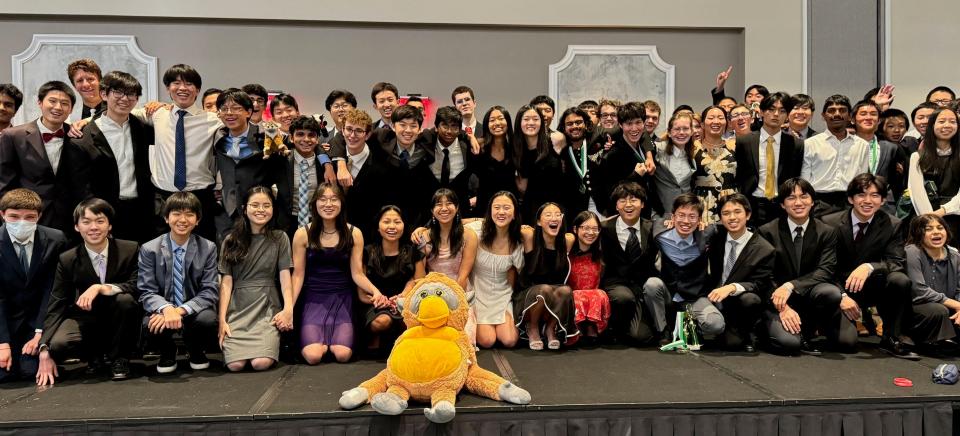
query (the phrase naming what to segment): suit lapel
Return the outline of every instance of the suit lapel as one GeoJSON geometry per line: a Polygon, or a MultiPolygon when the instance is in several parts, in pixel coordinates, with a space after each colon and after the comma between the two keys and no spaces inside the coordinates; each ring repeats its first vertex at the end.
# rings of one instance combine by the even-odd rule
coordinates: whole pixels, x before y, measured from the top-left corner
{"type": "Polygon", "coordinates": [[[777,180],[781,183],[785,180],[784,173],[787,163],[792,157],[794,145],[794,137],[789,134],[785,134],[781,133],[781,140],[779,157],[777,164],[777,180]]]}
{"type": "Polygon", "coordinates": [[[41,121],[35,120],[26,130],[26,142],[42,160],[45,163],[49,166],[49,160],[37,123],[41,121]]]}
{"type": "Polygon", "coordinates": [[[29,271],[27,275],[27,283],[29,283],[37,272],[42,264],[44,263],[45,252],[47,247],[47,239],[44,233],[38,228],[35,233],[32,255],[30,259],[29,271]]]}
{"type": "Polygon", "coordinates": [[[19,256],[14,248],[13,242],[5,228],[5,224],[0,226],[0,258],[5,259],[10,269],[15,271],[24,279],[26,279],[26,275],[20,266],[19,260],[19,256]]]}
{"type": "Polygon", "coordinates": [[[845,246],[847,252],[858,256],[858,254],[854,244],[852,227],[852,223],[850,215],[850,211],[848,208],[840,220],[840,225],[838,230],[842,237],[842,242],[845,246]]]}
{"type": "Polygon", "coordinates": [[[184,259],[184,299],[186,300],[190,298],[187,292],[189,288],[192,289],[191,281],[193,268],[192,267],[194,260],[197,256],[199,245],[199,241],[197,235],[191,234],[188,246],[187,246],[184,259]]]}
{"type": "Polygon", "coordinates": [[[160,241],[160,246],[159,255],[157,260],[158,264],[158,268],[162,273],[161,277],[157,277],[158,281],[163,284],[162,289],[164,297],[165,296],[169,295],[169,289],[172,282],[172,252],[169,243],[170,237],[168,232],[160,241]]]}
{"type": "Polygon", "coordinates": [[[120,257],[120,254],[115,240],[111,238],[108,244],[108,255],[106,268],[105,273],[105,282],[109,282],[112,277],[116,273],[120,257]]]}
{"type": "Polygon", "coordinates": [[[745,259],[749,259],[753,252],[756,248],[757,242],[756,238],[761,237],[757,234],[755,232],[746,243],[731,269],[730,275],[727,279],[729,283],[731,277],[734,277],[739,271],[739,270],[746,261],[745,259]]]}
{"type": "MultiPolygon", "coordinates": [[[[782,218],[779,224],[779,234],[784,251],[786,251],[790,260],[789,266],[794,273],[793,275],[798,275],[799,271],[796,271],[797,257],[794,246],[793,239],[789,226],[787,222],[788,218],[782,218]]],[[[805,234],[804,238],[806,238],[805,234]]]]}
{"type": "MultiPolygon", "coordinates": [[[[760,167],[759,155],[760,153],[760,146],[759,133],[753,133],[752,135],[756,138],[750,141],[750,145],[752,149],[752,159],[754,167],[759,175],[760,167]]],[[[759,183],[759,176],[758,181],[759,183]]]]}
{"type": "Polygon", "coordinates": [[[802,269],[802,263],[805,258],[819,258],[819,252],[814,256],[810,256],[811,253],[815,253],[817,248],[819,235],[818,234],[819,230],[813,217],[810,217],[808,226],[804,232],[802,246],[802,254],[807,254],[800,259],[801,267],[802,269]]]}
{"type": "Polygon", "coordinates": [[[109,157],[115,161],[116,158],[110,145],[102,131],[95,122],[90,122],[90,133],[92,136],[91,140],[95,148],[101,153],[109,157]]]}
{"type": "MultiPolygon", "coordinates": [[[[91,260],[84,244],[82,243],[75,248],[75,261],[78,266],[77,272],[83,275],[80,277],[85,277],[95,283],[99,283],[99,276],[91,260]]],[[[113,253],[108,250],[108,265],[113,253]]],[[[82,292],[86,290],[80,290],[77,292],[82,292]]]]}

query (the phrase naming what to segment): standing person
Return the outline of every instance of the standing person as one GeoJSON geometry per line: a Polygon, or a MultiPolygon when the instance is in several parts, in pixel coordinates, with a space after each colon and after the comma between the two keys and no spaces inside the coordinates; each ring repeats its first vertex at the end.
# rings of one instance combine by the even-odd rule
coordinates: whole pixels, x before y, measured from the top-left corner
{"type": "Polygon", "coordinates": [[[374,129],[388,128],[392,130],[394,121],[392,116],[393,112],[399,105],[399,92],[396,86],[387,82],[378,82],[373,87],[371,91],[371,99],[381,117],[374,125],[374,129]]]}
{"type": "MultiPolygon", "coordinates": [[[[749,135],[752,132],[757,131],[752,129],[753,116],[751,110],[747,105],[741,103],[735,105],[728,111],[729,115],[729,120],[728,131],[724,139],[726,139],[749,135]]],[[[762,126],[762,109],[761,111],[761,128],[762,126]]]]}
{"type": "Polygon", "coordinates": [[[472,136],[479,140],[482,138],[482,128],[479,121],[476,117],[476,98],[473,89],[464,85],[462,85],[455,88],[451,94],[452,103],[462,116],[462,129],[468,136],[472,136]]]}
{"type": "Polygon", "coordinates": [[[274,228],[274,200],[272,190],[261,185],[248,190],[241,206],[242,215],[236,218],[234,226],[224,238],[218,269],[221,275],[219,309],[219,341],[227,368],[232,372],[241,371],[248,365],[256,371],[267,370],[278,360],[280,345],[280,332],[293,330],[293,301],[290,267],[292,269],[290,242],[285,232],[274,228]]]}
{"type": "Polygon", "coordinates": [[[583,341],[588,345],[594,344],[607,327],[611,312],[609,296],[599,287],[604,267],[599,239],[600,227],[600,218],[592,211],[582,211],[575,218],[572,224],[577,243],[572,247],[569,257],[570,263],[570,273],[567,283],[572,288],[575,311],[574,321],[582,335],[583,341]]]}
{"type": "Polygon", "coordinates": [[[291,95],[284,93],[280,93],[273,98],[269,104],[269,108],[273,121],[279,125],[280,133],[288,137],[290,133],[290,127],[292,122],[301,116],[297,100],[291,95]]]}
{"type": "Polygon", "coordinates": [[[156,236],[152,228],[143,224],[154,221],[154,187],[150,179],[149,147],[154,141],[154,128],[130,115],[142,93],[141,84],[130,74],[119,71],[112,71],[102,78],[101,93],[107,109],[101,115],[83,128],[83,137],[74,141],[78,147],[67,149],[67,156],[74,164],[75,170],[73,183],[80,192],[77,202],[87,198],[99,198],[108,202],[116,213],[116,218],[109,220],[114,237],[143,243],[156,236]]]}
{"type": "Polygon", "coordinates": [[[568,210],[575,211],[591,210],[595,213],[599,213],[598,204],[606,204],[606,193],[601,192],[602,182],[602,175],[597,170],[601,152],[592,152],[589,140],[596,127],[585,112],[578,108],[569,108],[563,112],[560,118],[560,122],[567,146],[560,154],[563,160],[561,168],[564,172],[565,179],[557,184],[557,188],[567,191],[564,202],[568,210]]]}
{"type": "Polygon", "coordinates": [[[644,130],[648,138],[652,139],[657,137],[656,129],[659,127],[662,111],[660,105],[654,100],[647,100],[642,103],[645,111],[644,126],[644,130]]]}
{"type": "Polygon", "coordinates": [[[84,242],[60,256],[40,341],[40,362],[37,378],[38,385],[52,385],[57,374],[55,361],[78,356],[87,362],[88,372],[95,373],[108,363],[113,380],[127,379],[130,373],[128,356],[135,350],[142,318],[141,309],[135,297],[138,271],[138,244],[134,241],[120,240],[109,237],[115,217],[112,206],[102,199],[92,198],[79,203],[74,213],[75,228],[84,242]]]}
{"type": "Polygon", "coordinates": [[[703,218],[704,224],[715,224],[719,222],[719,203],[722,198],[738,191],[738,186],[736,182],[737,164],[734,154],[735,140],[722,140],[721,132],[725,129],[726,120],[722,108],[714,105],[704,110],[702,116],[707,127],[699,147],[695,148],[693,154],[693,161],[695,165],[695,170],[692,176],[693,192],[699,197],[704,208],[703,218]]]}
{"type": "Polygon", "coordinates": [[[337,184],[323,182],[314,192],[310,202],[311,224],[297,230],[293,242],[293,254],[294,272],[292,280],[294,302],[302,298],[302,314],[299,322],[301,339],[301,354],[309,365],[319,364],[328,351],[342,364],[351,358],[354,341],[354,328],[351,317],[355,290],[366,293],[370,301],[379,309],[391,303],[364,274],[363,255],[363,236],[360,230],[348,224],[344,208],[345,196],[337,184]]]}
{"type": "Polygon", "coordinates": [[[156,369],[159,374],[173,373],[177,368],[177,349],[173,336],[174,331],[181,331],[188,350],[190,366],[194,371],[209,368],[206,350],[215,343],[217,324],[218,279],[217,274],[217,249],[214,243],[195,234],[194,230],[204,217],[200,200],[190,192],[177,192],[171,194],[162,206],[162,216],[168,224],[169,231],[143,245],[139,254],[137,287],[140,293],[139,301],[145,311],[144,324],[161,355],[156,369]]]}
{"type": "Polygon", "coordinates": [[[263,113],[267,106],[267,101],[269,97],[267,90],[260,84],[253,83],[251,84],[247,84],[241,87],[241,90],[249,96],[253,106],[250,118],[251,123],[258,125],[263,121],[263,113]]]}
{"type": "Polygon", "coordinates": [[[322,134],[320,124],[314,117],[300,116],[290,124],[290,137],[294,147],[294,152],[280,159],[286,159],[282,175],[276,175],[277,197],[277,216],[277,224],[286,230],[288,236],[292,236],[298,228],[307,226],[311,221],[309,198],[319,184],[325,181],[335,181],[337,176],[332,176],[333,168],[328,156],[317,148],[322,134]]]}
{"type": "Polygon", "coordinates": [[[924,136],[926,145],[910,156],[908,167],[908,185],[914,210],[917,215],[932,213],[945,217],[952,238],[950,242],[956,246],[960,229],[960,187],[960,134],[958,134],[958,115],[950,109],[938,109],[931,116],[924,136]]]}
{"type": "Polygon", "coordinates": [[[596,100],[584,100],[577,105],[577,108],[581,110],[588,115],[590,121],[593,126],[599,126],[598,108],[599,106],[596,100]]]}
{"type": "Polygon", "coordinates": [[[519,179],[518,183],[523,194],[522,198],[523,212],[521,216],[525,218],[525,223],[532,222],[533,216],[539,206],[545,202],[553,200],[557,197],[556,185],[562,178],[562,160],[551,144],[550,137],[543,112],[538,108],[531,106],[523,106],[518,110],[513,131],[515,135],[513,142],[520,156],[519,179]]]}
{"type": "Polygon", "coordinates": [[[546,349],[556,350],[566,343],[572,343],[579,335],[574,319],[574,312],[572,290],[566,283],[570,272],[568,253],[575,241],[575,236],[564,232],[563,211],[557,203],[546,202],[536,212],[536,226],[534,230],[522,230],[523,235],[524,265],[520,275],[521,287],[524,291],[517,292],[514,296],[514,313],[521,337],[527,337],[530,350],[543,350],[545,343],[542,336],[546,335],[546,349]]]}
{"type": "Polygon", "coordinates": [[[905,250],[907,273],[913,284],[912,312],[909,323],[911,336],[921,349],[932,354],[956,350],[956,344],[952,341],[960,331],[960,303],[957,291],[960,287],[960,253],[953,247],[946,244],[952,236],[948,225],[940,215],[927,213],[914,218],[910,225],[909,236],[905,250]]]}
{"type": "Polygon", "coordinates": [[[482,210],[490,201],[493,195],[501,191],[507,191],[517,196],[521,195],[518,186],[518,169],[522,151],[526,146],[525,142],[519,144],[515,143],[513,126],[509,112],[501,106],[493,106],[484,114],[482,128],[481,153],[477,156],[477,160],[475,173],[478,180],[476,199],[471,203],[475,211],[482,210]]]}
{"type": "Polygon", "coordinates": [[[0,216],[4,220],[0,230],[0,382],[21,378],[27,379],[35,377],[38,372],[38,354],[48,306],[60,254],[66,249],[67,239],[61,231],[38,224],[42,213],[42,201],[36,193],[23,187],[7,191],[0,199],[0,216]]]}
{"type": "Polygon", "coordinates": [[[887,197],[885,201],[887,210],[892,213],[895,209],[895,200],[899,198],[905,184],[904,169],[907,163],[907,157],[905,153],[897,143],[885,140],[878,136],[878,130],[880,126],[880,117],[879,106],[871,100],[865,100],[857,103],[853,108],[853,120],[856,135],[865,141],[868,145],[868,165],[869,173],[878,176],[882,176],[886,181],[889,187],[887,197]]]}
{"type": "Polygon", "coordinates": [[[102,70],[94,60],[88,58],[84,58],[73,61],[67,66],[67,76],[70,82],[73,86],[80,94],[83,106],[80,118],[83,119],[102,114],[106,109],[106,102],[101,93],[102,70]]]}
{"type": "Polygon", "coordinates": [[[472,143],[469,135],[462,128],[461,114],[457,109],[451,106],[444,106],[437,109],[435,115],[435,127],[422,130],[417,141],[422,145],[432,161],[429,168],[433,178],[425,178],[433,191],[440,188],[449,188],[455,191],[460,199],[460,209],[465,211],[469,210],[469,182],[474,170],[475,155],[471,149],[472,143]]]}
{"type": "MultiPolygon", "coordinates": [[[[614,142],[609,150],[604,154],[598,171],[604,174],[602,192],[611,193],[621,182],[628,181],[637,182],[647,193],[651,184],[651,176],[656,169],[651,147],[652,141],[645,135],[644,124],[646,114],[644,106],[638,102],[629,102],[619,107],[617,111],[617,117],[622,133],[611,138],[614,142]]],[[[607,215],[612,215],[616,212],[615,205],[606,202],[599,210],[607,215]]],[[[645,210],[645,216],[649,216],[649,210],[645,210]]]]}
{"type": "Polygon", "coordinates": [[[913,153],[918,151],[927,131],[927,127],[931,119],[931,115],[940,108],[937,104],[929,102],[923,102],[913,109],[911,116],[914,128],[906,132],[901,140],[900,144],[908,154],[913,153]]]}
{"type": "Polygon", "coordinates": [[[696,165],[694,160],[695,146],[692,137],[692,124],[693,118],[686,113],[673,116],[668,122],[667,136],[664,140],[655,142],[655,157],[659,170],[653,174],[654,185],[657,197],[653,207],[656,214],[662,216],[673,203],[674,199],[680,195],[691,191],[692,177],[696,169],[696,165]]]}
{"type": "Polygon", "coordinates": [[[617,116],[618,110],[622,104],[619,100],[605,99],[601,99],[599,103],[598,115],[599,123],[599,127],[605,130],[612,131],[619,128],[619,124],[617,116]]]}
{"type": "Polygon", "coordinates": [[[216,113],[218,112],[217,104],[216,103],[219,95],[223,93],[223,90],[219,88],[209,88],[205,90],[200,99],[203,110],[207,112],[216,113]]]}
{"type": "Polygon", "coordinates": [[[358,312],[364,314],[364,318],[368,350],[379,351],[389,351],[395,340],[405,328],[401,311],[397,304],[397,300],[401,294],[412,287],[416,276],[425,276],[423,263],[417,250],[405,240],[405,224],[402,219],[402,211],[394,205],[387,205],[382,207],[375,218],[378,225],[378,231],[371,242],[364,249],[364,257],[365,275],[391,303],[377,308],[366,293],[358,293],[362,309],[358,312]]]}
{"type": "Polygon", "coordinates": [[[804,153],[801,177],[809,181],[817,192],[818,199],[814,211],[814,216],[819,217],[844,209],[846,204],[846,187],[856,175],[869,171],[869,144],[858,136],[849,134],[847,128],[850,123],[852,109],[848,98],[841,95],[833,95],[825,100],[822,115],[827,125],[827,130],[804,141],[804,153]]]}
{"type": "Polygon", "coordinates": [[[15,86],[8,83],[4,83],[0,85],[0,133],[11,127],[13,118],[21,107],[23,102],[23,93],[15,86]]]}
{"type": "Polygon", "coordinates": [[[341,89],[337,89],[330,92],[325,101],[325,107],[334,123],[334,128],[329,131],[329,138],[323,142],[326,142],[339,134],[344,134],[344,125],[348,112],[357,108],[357,98],[349,91],[341,89]]]}
{"type": "Polygon", "coordinates": [[[877,133],[883,139],[899,145],[910,125],[906,114],[902,111],[898,109],[887,109],[880,114],[880,127],[877,133]]]}
{"type": "Polygon", "coordinates": [[[367,142],[371,135],[372,119],[364,110],[351,109],[344,118],[343,135],[347,157],[345,166],[338,169],[337,178],[346,191],[348,197],[347,210],[348,221],[367,233],[374,232],[379,226],[373,218],[379,212],[378,208],[388,203],[384,198],[383,186],[393,182],[387,177],[389,167],[383,164],[386,156],[378,149],[370,147],[367,142]]]}
{"type": "Polygon", "coordinates": [[[791,97],[793,105],[787,116],[788,126],[785,130],[801,143],[806,139],[811,137],[819,133],[809,126],[815,109],[815,104],[813,100],[809,95],[803,94],[796,94],[791,97]]]}

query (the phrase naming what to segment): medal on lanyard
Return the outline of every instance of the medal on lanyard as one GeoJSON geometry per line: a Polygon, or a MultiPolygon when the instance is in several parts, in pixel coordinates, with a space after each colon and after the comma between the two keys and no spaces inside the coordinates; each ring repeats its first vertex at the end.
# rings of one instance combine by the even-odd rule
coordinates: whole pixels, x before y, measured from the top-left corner
{"type": "Polygon", "coordinates": [[[584,180],[586,176],[588,168],[587,167],[587,154],[581,145],[580,155],[581,154],[580,164],[578,166],[577,160],[573,152],[573,147],[568,147],[568,153],[570,157],[576,172],[579,176],[581,181],[579,185],[579,190],[581,194],[586,193],[586,188],[584,184],[584,180]]]}
{"type": "Polygon", "coordinates": [[[874,137],[870,144],[870,157],[869,166],[870,173],[876,175],[878,163],[879,148],[878,143],[876,137],[874,137]]]}

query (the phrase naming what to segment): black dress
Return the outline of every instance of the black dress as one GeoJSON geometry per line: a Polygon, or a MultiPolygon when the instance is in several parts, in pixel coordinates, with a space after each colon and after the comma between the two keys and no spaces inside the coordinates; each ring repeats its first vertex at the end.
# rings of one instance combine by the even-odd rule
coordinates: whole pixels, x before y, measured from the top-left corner
{"type": "Polygon", "coordinates": [[[558,204],[566,215],[572,217],[581,210],[569,210],[574,199],[580,192],[571,192],[569,178],[565,174],[565,161],[552,147],[541,159],[535,155],[525,154],[523,165],[524,169],[523,173],[529,178],[523,201],[523,223],[530,225],[536,221],[536,212],[544,203],[553,202],[558,204]]]}
{"type": "Polygon", "coordinates": [[[498,191],[508,191],[518,196],[518,191],[516,181],[517,168],[509,159],[497,160],[487,153],[483,153],[477,157],[477,167],[475,173],[478,179],[477,196],[477,200],[475,208],[475,215],[482,216],[486,211],[490,200],[498,191]]]}
{"type": "MultiPolygon", "coordinates": [[[[580,334],[575,323],[575,311],[571,292],[559,298],[549,295],[541,294],[539,285],[549,285],[554,287],[565,286],[570,270],[569,258],[563,268],[556,268],[558,251],[545,249],[542,262],[537,262],[533,255],[535,250],[524,254],[525,266],[520,277],[521,291],[515,292],[513,298],[516,321],[521,337],[526,338],[527,313],[533,305],[542,299],[550,315],[556,319],[558,324],[557,338],[564,343],[580,334]]],[[[541,324],[541,330],[545,324],[541,324]]]]}
{"type": "MultiPolygon", "coordinates": [[[[414,277],[415,265],[419,258],[419,251],[408,245],[401,245],[400,254],[392,256],[382,256],[380,263],[373,262],[373,253],[376,247],[375,243],[364,247],[364,263],[366,270],[366,276],[383,295],[389,298],[400,294],[408,282],[414,277]]],[[[386,314],[395,320],[402,321],[402,315],[396,310],[392,308],[376,308],[372,305],[363,304],[363,313],[365,317],[365,325],[368,329],[373,320],[382,314],[386,314]]]]}

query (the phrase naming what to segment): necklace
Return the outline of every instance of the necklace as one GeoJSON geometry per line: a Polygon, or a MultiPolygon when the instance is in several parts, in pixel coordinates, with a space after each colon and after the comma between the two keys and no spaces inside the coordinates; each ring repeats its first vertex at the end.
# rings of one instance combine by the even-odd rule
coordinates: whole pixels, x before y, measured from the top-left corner
{"type": "Polygon", "coordinates": [[[322,233],[325,234],[336,234],[337,232],[337,230],[335,229],[331,231],[323,230],[322,233]]]}

